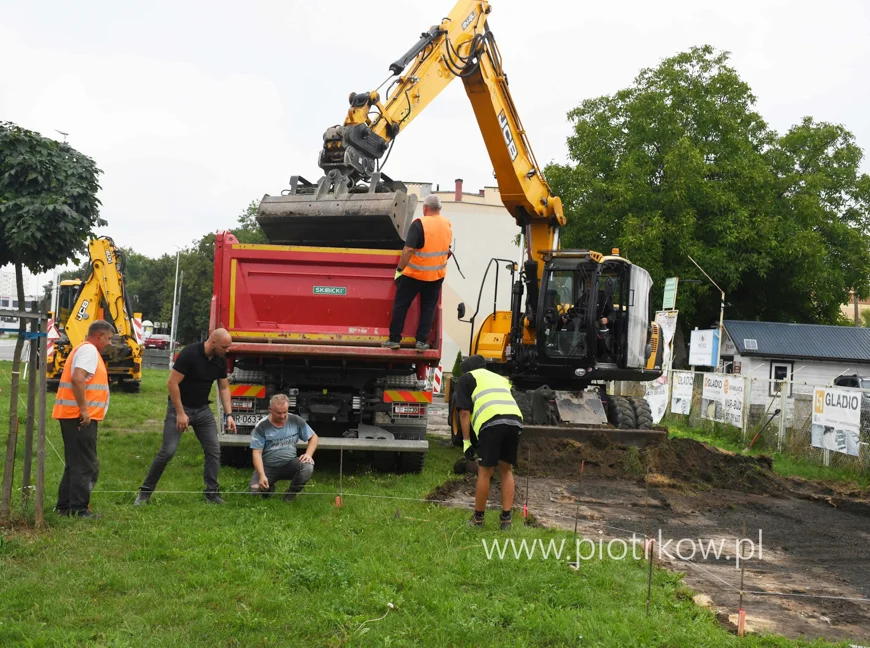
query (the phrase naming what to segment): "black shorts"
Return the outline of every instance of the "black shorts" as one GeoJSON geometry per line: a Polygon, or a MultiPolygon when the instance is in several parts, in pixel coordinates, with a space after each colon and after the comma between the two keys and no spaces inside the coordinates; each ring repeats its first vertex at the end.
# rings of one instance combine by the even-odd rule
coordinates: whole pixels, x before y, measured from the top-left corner
{"type": "Polygon", "coordinates": [[[516,425],[508,424],[495,424],[483,429],[480,433],[477,452],[479,459],[479,464],[484,467],[496,467],[500,460],[516,466],[517,462],[519,438],[522,428],[516,425]]]}

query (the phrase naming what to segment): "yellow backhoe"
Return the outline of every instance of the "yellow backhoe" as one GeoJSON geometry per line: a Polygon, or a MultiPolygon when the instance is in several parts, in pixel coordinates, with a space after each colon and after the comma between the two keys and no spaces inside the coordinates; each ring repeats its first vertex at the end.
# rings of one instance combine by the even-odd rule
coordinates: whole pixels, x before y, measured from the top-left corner
{"type": "Polygon", "coordinates": [[[109,237],[100,237],[89,242],[90,263],[88,276],[85,281],[69,280],[62,282],[59,288],[57,311],[58,329],[62,337],[54,343],[54,354],[48,356],[47,369],[47,380],[50,387],[56,388],[62,374],[64,365],[72,350],[86,339],[89,325],[96,319],[105,319],[114,325],[116,332],[112,340],[112,344],[102,352],[112,385],[131,392],[138,392],[141,386],[143,349],[141,340],[137,336],[134,318],[141,318],[141,314],[134,313],[125,287],[123,254],[109,237]]]}

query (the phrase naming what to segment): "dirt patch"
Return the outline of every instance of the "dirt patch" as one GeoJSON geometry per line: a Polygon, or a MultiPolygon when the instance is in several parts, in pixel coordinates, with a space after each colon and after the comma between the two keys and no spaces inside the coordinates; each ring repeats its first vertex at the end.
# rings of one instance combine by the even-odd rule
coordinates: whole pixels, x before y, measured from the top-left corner
{"type": "Polygon", "coordinates": [[[768,456],[752,457],[731,453],[691,439],[673,438],[655,446],[639,449],[611,442],[603,435],[585,443],[565,438],[534,437],[523,441],[518,474],[578,481],[582,464],[585,478],[643,479],[648,471],[655,479],[686,484],[700,489],[721,488],[760,494],[783,494],[789,490],[789,482],[772,472],[772,461],[768,456]]]}
{"type": "MultiPolygon", "coordinates": [[[[821,638],[870,646],[870,577],[870,498],[866,489],[780,477],[773,472],[770,459],[740,456],[689,439],[672,439],[656,447],[636,450],[600,438],[586,444],[567,439],[524,438],[517,472],[515,505],[519,510],[527,503],[531,519],[545,526],[573,530],[576,523],[582,536],[607,540],[660,533],[665,541],[685,538],[724,543],[727,555],[688,559],[663,555],[657,564],[685,573],[685,583],[710,601],[706,604],[727,629],[733,633],[739,601],[740,571],[735,568],[735,540],[741,538],[763,540],[763,557],[746,561],[744,608],[747,612],[747,627],[761,633],[775,633],[794,638],[821,638]],[[585,462],[582,483],[580,479],[580,461],[585,462]]],[[[473,506],[476,467],[460,459],[454,468],[458,476],[432,492],[430,498],[469,509],[473,506]]],[[[497,472],[490,493],[490,506],[496,510],[501,502],[497,472]]]]}

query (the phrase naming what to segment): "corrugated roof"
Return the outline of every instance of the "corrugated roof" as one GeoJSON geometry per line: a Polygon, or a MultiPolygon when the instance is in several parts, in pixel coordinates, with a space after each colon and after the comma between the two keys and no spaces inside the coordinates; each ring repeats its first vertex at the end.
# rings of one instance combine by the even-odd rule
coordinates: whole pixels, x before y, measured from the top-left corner
{"type": "Polygon", "coordinates": [[[785,358],[827,360],[850,362],[854,361],[870,363],[870,328],[823,325],[725,320],[724,325],[726,331],[736,346],[740,355],[785,358]],[[754,346],[752,340],[757,341],[754,346]]]}

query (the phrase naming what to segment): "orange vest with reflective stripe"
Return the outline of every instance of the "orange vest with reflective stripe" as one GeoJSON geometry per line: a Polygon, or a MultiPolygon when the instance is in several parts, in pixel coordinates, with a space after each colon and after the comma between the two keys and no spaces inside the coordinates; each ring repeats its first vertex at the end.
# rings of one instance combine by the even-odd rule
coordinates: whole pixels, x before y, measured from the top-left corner
{"type": "Polygon", "coordinates": [[[424,246],[414,252],[403,273],[406,276],[425,281],[435,281],[446,276],[446,272],[449,249],[452,242],[452,227],[450,221],[441,214],[422,217],[421,222],[424,232],[424,246]]]}
{"type": "MultiPolygon", "coordinates": [[[[109,401],[109,385],[107,369],[102,358],[98,353],[98,363],[94,374],[85,384],[85,396],[87,403],[87,410],[92,420],[103,420],[108,409],[109,401]]],[[[58,388],[52,415],[53,419],[78,419],[80,415],[80,409],[77,403],[72,387],[72,370],[74,357],[76,353],[86,342],[77,346],[66,360],[58,388]]]]}

